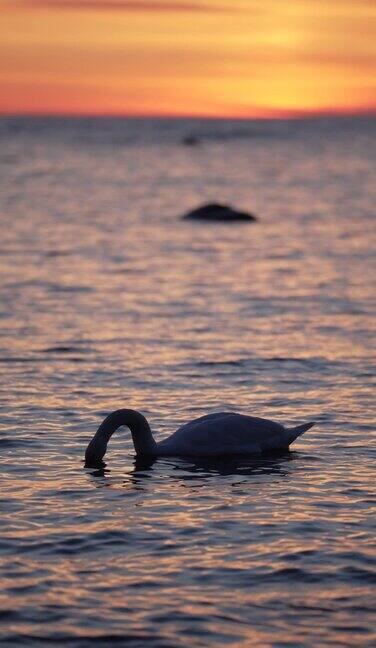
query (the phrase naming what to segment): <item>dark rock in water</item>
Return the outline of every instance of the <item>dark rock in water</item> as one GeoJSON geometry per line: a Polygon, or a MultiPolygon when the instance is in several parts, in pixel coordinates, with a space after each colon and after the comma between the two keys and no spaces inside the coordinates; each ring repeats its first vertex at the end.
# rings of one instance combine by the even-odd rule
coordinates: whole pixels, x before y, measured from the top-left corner
{"type": "Polygon", "coordinates": [[[184,219],[196,220],[217,221],[227,222],[238,221],[257,221],[257,217],[251,214],[244,212],[235,210],[230,207],[229,206],[215,203],[209,203],[198,208],[184,215],[184,219]]]}
{"type": "Polygon", "coordinates": [[[185,145],[189,146],[193,146],[199,144],[199,139],[194,136],[187,136],[182,139],[182,143],[185,145]]]}

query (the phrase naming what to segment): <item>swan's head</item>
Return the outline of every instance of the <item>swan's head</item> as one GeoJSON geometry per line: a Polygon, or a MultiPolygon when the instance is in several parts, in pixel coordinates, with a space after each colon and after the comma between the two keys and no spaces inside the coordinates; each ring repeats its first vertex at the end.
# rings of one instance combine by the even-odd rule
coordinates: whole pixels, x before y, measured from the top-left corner
{"type": "Polygon", "coordinates": [[[103,458],[106,452],[107,446],[107,442],[102,438],[94,437],[89,444],[86,449],[85,454],[85,467],[96,467],[104,465],[103,458]]]}

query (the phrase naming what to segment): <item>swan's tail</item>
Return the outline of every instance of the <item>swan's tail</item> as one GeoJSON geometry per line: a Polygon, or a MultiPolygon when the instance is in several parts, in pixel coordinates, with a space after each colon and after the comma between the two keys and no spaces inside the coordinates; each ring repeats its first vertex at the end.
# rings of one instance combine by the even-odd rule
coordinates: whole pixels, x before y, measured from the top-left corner
{"type": "Polygon", "coordinates": [[[290,445],[297,437],[298,437],[315,425],[316,422],[310,422],[308,423],[302,424],[298,426],[290,428],[287,428],[286,431],[288,434],[288,441],[290,445]]]}

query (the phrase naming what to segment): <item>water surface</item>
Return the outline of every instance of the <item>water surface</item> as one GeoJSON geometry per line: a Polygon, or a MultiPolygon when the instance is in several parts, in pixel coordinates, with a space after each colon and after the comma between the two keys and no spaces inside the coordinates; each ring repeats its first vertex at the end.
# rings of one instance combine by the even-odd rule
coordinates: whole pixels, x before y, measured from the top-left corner
{"type": "Polygon", "coordinates": [[[373,645],[375,564],[374,557],[374,367],[372,354],[374,298],[375,121],[366,119],[295,122],[241,122],[6,119],[0,120],[1,293],[0,336],[1,409],[0,414],[1,482],[0,590],[0,636],[4,646],[67,645],[82,648],[89,645],[173,648],[235,646],[368,646],[373,645]],[[105,470],[85,470],[82,461],[85,447],[104,415],[120,406],[138,409],[148,417],[159,440],[193,417],[226,409],[271,418],[290,425],[313,419],[319,423],[291,447],[292,452],[264,458],[200,460],[166,458],[145,464],[135,462],[129,434],[123,429],[111,440],[105,470]],[[217,225],[182,221],[180,215],[206,201],[222,201],[260,215],[258,224],[217,225]],[[181,144],[187,135],[199,138],[196,147],[181,144]]]}

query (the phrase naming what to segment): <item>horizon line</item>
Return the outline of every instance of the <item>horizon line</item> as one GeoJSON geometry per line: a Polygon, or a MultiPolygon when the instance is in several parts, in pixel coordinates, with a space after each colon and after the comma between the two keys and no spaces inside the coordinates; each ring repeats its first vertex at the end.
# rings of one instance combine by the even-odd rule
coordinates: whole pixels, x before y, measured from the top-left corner
{"type": "Polygon", "coordinates": [[[208,120],[217,121],[221,120],[256,121],[279,121],[302,120],[332,118],[337,118],[376,117],[376,107],[351,110],[338,110],[334,109],[305,111],[306,110],[282,111],[271,114],[272,110],[264,115],[259,114],[251,115],[228,114],[228,115],[199,114],[157,113],[141,113],[106,111],[101,112],[83,111],[28,110],[0,111],[0,118],[20,118],[24,117],[47,118],[106,118],[125,119],[194,120],[208,120]]]}

